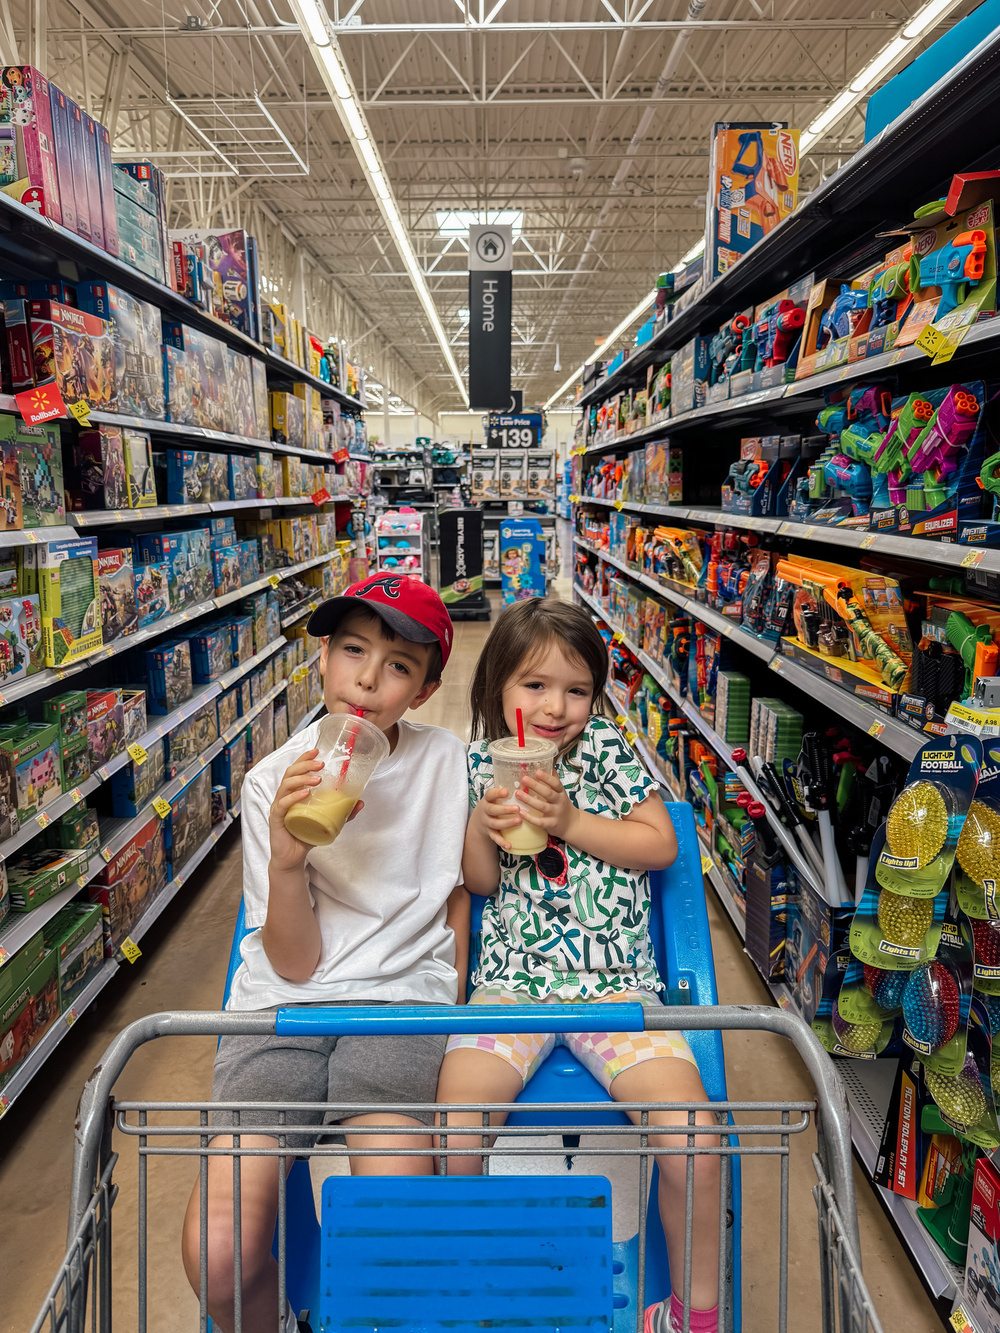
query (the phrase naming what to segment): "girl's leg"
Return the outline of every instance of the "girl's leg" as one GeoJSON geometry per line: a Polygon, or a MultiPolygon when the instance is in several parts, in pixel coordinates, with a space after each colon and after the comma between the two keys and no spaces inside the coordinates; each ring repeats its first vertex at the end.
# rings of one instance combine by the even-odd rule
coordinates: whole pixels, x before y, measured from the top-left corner
{"type": "MultiPolygon", "coordinates": [[[[353,1134],[345,1136],[347,1147],[351,1150],[376,1149],[383,1155],[355,1157],[350,1158],[351,1173],[358,1176],[389,1175],[433,1175],[433,1159],[429,1156],[392,1156],[393,1151],[400,1148],[415,1149],[429,1149],[432,1145],[431,1135],[371,1135],[353,1134]]],[[[371,1124],[388,1125],[421,1125],[421,1121],[404,1115],[373,1113],[342,1121],[343,1127],[371,1124]]]]}
{"type": "MultiPolygon", "coordinates": [[[[449,1050],[444,1059],[439,1078],[437,1099],[439,1103],[513,1102],[524,1086],[523,1073],[502,1055],[468,1046],[449,1050]]],[[[465,1157],[451,1156],[447,1158],[447,1175],[476,1175],[482,1173],[483,1159],[476,1154],[465,1157]]],[[[447,1125],[482,1125],[482,1114],[474,1112],[447,1112],[447,1125]]],[[[474,1136],[449,1136],[446,1147],[454,1148],[479,1146],[474,1136]]],[[[491,1127],[500,1128],[507,1116],[494,1111],[489,1118],[491,1127]]],[[[526,1044],[538,1039],[519,1037],[508,1040],[526,1044]]],[[[489,1142],[491,1147],[496,1135],[491,1133],[489,1142]]]]}
{"type": "MultiPolygon", "coordinates": [[[[720,1160],[717,1155],[694,1157],[694,1197],[692,1226],[691,1305],[694,1311],[713,1311],[718,1301],[720,1160]]],[[[610,1084],[611,1096],[622,1102],[708,1102],[696,1065],[679,1056],[648,1058],[621,1071],[610,1084]]],[[[685,1255],[685,1216],[687,1156],[659,1156],[659,1210],[667,1245],[674,1297],[682,1302],[685,1255]]],[[[649,1124],[687,1124],[687,1112],[649,1112],[649,1124]]],[[[686,1141],[682,1136],[650,1134],[648,1143],[655,1147],[682,1147],[686,1141]]],[[[718,1147],[719,1135],[701,1135],[695,1141],[697,1147],[718,1147]]],[[[716,1127],[715,1113],[707,1111],[696,1114],[696,1124],[716,1127]]],[[[629,1113],[634,1123],[639,1123],[639,1113],[629,1113]]]]}

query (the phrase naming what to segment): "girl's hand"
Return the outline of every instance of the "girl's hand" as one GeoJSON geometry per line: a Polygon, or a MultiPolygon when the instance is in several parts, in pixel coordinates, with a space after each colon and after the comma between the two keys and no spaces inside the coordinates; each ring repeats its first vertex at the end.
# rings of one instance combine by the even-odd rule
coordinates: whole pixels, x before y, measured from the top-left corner
{"type": "Polygon", "coordinates": [[[504,850],[510,850],[510,845],[504,837],[504,831],[517,826],[522,822],[520,812],[516,806],[504,803],[510,795],[505,788],[491,788],[485,792],[483,799],[476,806],[473,817],[477,820],[482,831],[499,847],[504,850]]]}
{"type": "Polygon", "coordinates": [[[325,765],[317,759],[319,750],[314,748],[301,755],[285,772],[269,812],[270,854],[270,869],[274,871],[293,871],[301,867],[311,847],[292,836],[285,826],[285,815],[292,806],[305,799],[320,781],[319,772],[325,765]]]}
{"type": "Polygon", "coordinates": [[[563,841],[573,841],[572,834],[579,812],[571,802],[558,777],[538,769],[533,777],[525,778],[519,791],[519,799],[526,812],[530,810],[530,815],[525,815],[534,824],[563,841]]]}

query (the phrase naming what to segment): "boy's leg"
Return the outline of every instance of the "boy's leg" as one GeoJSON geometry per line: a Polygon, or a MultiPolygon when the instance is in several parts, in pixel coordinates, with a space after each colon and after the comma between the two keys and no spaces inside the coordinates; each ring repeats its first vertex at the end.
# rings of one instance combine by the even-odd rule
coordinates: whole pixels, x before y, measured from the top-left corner
{"type": "MultiPolygon", "coordinates": [[[[241,1315],[242,1333],[276,1333],[278,1312],[278,1267],[271,1250],[278,1205],[278,1159],[273,1157],[244,1157],[240,1165],[240,1221],[242,1278],[241,1315]]],[[[234,1171],[232,1157],[208,1157],[207,1222],[204,1238],[204,1270],[209,1318],[225,1333],[232,1333],[236,1326],[234,1303],[236,1284],[233,1196],[234,1171]]],[[[201,1192],[199,1183],[194,1186],[183,1224],[182,1256],[189,1282],[196,1293],[201,1290],[202,1274],[201,1192]]],[[[277,1147],[277,1140],[264,1136],[242,1135],[241,1147],[277,1147]]],[[[213,1138],[213,1147],[232,1147],[232,1137],[213,1138]]]]}
{"type": "Polygon", "coordinates": [[[435,1102],[438,1077],[447,1038],[440,1034],[409,1034],[397,1036],[341,1036],[329,1062],[327,1098],[331,1106],[352,1106],[370,1108],[338,1119],[342,1128],[372,1125],[427,1127],[424,1134],[347,1134],[345,1140],[350,1151],[371,1151],[377,1155],[351,1157],[351,1173],[357,1175],[433,1175],[432,1140],[429,1130],[434,1120],[433,1110],[416,1110],[421,1104],[430,1106],[435,1102]],[[400,1150],[423,1150],[425,1155],[401,1155],[400,1150]],[[400,1109],[406,1104],[415,1105],[411,1115],[400,1109]],[[375,1109],[383,1105],[395,1109],[384,1111],[375,1109]]]}
{"type": "MultiPolygon", "coordinates": [[[[330,1053],[337,1038],[309,1037],[239,1037],[223,1038],[216,1055],[213,1082],[213,1101],[224,1103],[246,1103],[272,1100],[280,1104],[325,1101],[330,1053]]],[[[271,1251],[278,1206],[278,1157],[245,1157],[241,1158],[239,1219],[241,1278],[241,1333],[277,1333],[279,1311],[277,1265],[271,1251]]],[[[236,1284],[233,1157],[221,1155],[207,1158],[207,1227],[205,1234],[207,1312],[224,1333],[234,1333],[236,1284]]],[[[183,1226],[182,1253],[187,1277],[197,1294],[202,1284],[201,1180],[192,1191],[183,1226]]],[[[322,1110],[286,1114],[289,1133],[286,1169],[290,1169],[295,1153],[313,1145],[323,1114],[322,1110]]],[[[277,1147],[276,1138],[253,1133],[255,1126],[274,1126],[281,1106],[271,1112],[240,1112],[241,1147],[277,1147]]],[[[230,1111],[213,1111],[213,1127],[233,1124],[230,1111]]],[[[232,1147],[232,1137],[224,1134],[212,1138],[212,1147],[232,1147]]]]}

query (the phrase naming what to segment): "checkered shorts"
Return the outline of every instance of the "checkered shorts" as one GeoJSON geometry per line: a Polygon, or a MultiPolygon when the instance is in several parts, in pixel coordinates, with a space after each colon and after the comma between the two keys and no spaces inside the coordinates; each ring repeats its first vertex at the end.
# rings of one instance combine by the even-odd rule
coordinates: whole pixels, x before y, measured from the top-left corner
{"type": "MultiPolygon", "coordinates": [[[[570,1050],[606,1090],[622,1071],[649,1059],[672,1057],[684,1059],[698,1066],[685,1037],[680,1032],[649,1031],[637,1033],[613,1032],[520,1035],[500,1034],[451,1036],[446,1052],[466,1048],[482,1050],[499,1056],[516,1069],[525,1084],[558,1043],[570,1050]]],[[[476,987],[469,1001],[469,1005],[534,1004],[540,1003],[525,992],[507,990],[498,986],[476,987]]],[[[652,992],[625,992],[572,1001],[578,1003],[632,1002],[655,1008],[663,1002],[652,992]]],[[[544,1003],[567,1003],[550,997],[544,1003]]]]}

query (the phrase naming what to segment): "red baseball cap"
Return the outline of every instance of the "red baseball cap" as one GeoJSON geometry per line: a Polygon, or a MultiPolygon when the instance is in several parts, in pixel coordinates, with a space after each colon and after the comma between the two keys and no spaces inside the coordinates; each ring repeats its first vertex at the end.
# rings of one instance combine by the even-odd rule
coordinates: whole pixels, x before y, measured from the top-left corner
{"type": "Polygon", "coordinates": [[[376,614],[399,636],[411,642],[424,643],[439,642],[442,656],[442,666],[448,662],[453,638],[453,626],[444,603],[434,590],[414,576],[384,573],[377,573],[352,585],[342,594],[325,601],[312,613],[307,626],[308,633],[317,637],[332,634],[344,616],[360,602],[376,614]]]}

